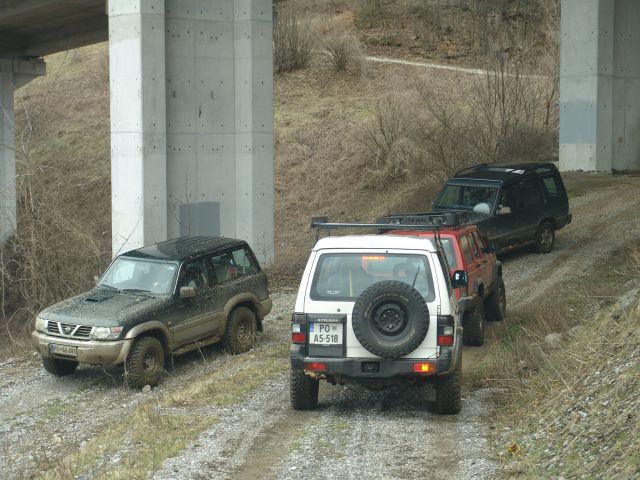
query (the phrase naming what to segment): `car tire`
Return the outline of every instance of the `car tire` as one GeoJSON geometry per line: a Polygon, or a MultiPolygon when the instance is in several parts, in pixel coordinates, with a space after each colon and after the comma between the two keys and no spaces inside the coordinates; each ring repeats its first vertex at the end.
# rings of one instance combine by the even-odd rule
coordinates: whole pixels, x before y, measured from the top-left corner
{"type": "Polygon", "coordinates": [[[70,360],[59,359],[55,358],[47,357],[42,357],[42,361],[43,367],[47,372],[53,375],[60,377],[67,376],[75,372],[78,366],[78,362],[70,360]]]}
{"type": "Polygon", "coordinates": [[[416,349],[423,341],[427,333],[429,325],[429,313],[425,299],[416,289],[406,283],[397,281],[384,281],[374,284],[364,290],[355,302],[352,314],[352,323],[354,334],[363,347],[371,353],[379,357],[393,359],[403,357],[416,349]]]}
{"type": "Polygon", "coordinates": [[[555,241],[555,229],[550,222],[542,222],[538,228],[536,232],[535,241],[535,249],[537,253],[544,254],[549,253],[553,248],[555,241]]]}
{"type": "Polygon", "coordinates": [[[162,344],[157,338],[148,336],[139,338],[135,341],[125,361],[125,376],[127,384],[132,388],[141,388],[146,385],[155,386],[159,381],[164,369],[165,352],[162,344]]]}
{"type": "Polygon", "coordinates": [[[233,354],[240,354],[248,351],[253,347],[256,333],[256,320],[254,312],[245,307],[237,307],[231,313],[229,317],[223,338],[223,345],[226,350],[233,354]]]}
{"type": "Polygon", "coordinates": [[[317,407],[318,401],[319,380],[310,377],[304,374],[304,371],[292,369],[290,373],[290,398],[291,406],[297,410],[312,410],[317,407]]]}
{"type": "Polygon", "coordinates": [[[479,346],[483,345],[484,341],[485,322],[484,303],[480,297],[475,303],[472,309],[465,312],[463,318],[463,341],[464,345],[473,346],[479,346]]]}
{"type": "Polygon", "coordinates": [[[497,285],[491,294],[485,301],[485,319],[492,321],[500,321],[504,319],[506,315],[506,294],[504,282],[501,276],[496,279],[497,285]]]}
{"type": "Polygon", "coordinates": [[[458,414],[461,410],[461,378],[462,372],[460,359],[454,371],[446,376],[437,378],[435,384],[436,397],[435,406],[436,412],[440,414],[458,414]]]}

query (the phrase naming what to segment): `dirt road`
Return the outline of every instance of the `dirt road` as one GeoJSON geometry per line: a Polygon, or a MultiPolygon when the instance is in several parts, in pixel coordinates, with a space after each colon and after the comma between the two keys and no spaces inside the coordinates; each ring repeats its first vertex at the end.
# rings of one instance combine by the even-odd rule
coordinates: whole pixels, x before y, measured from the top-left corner
{"type": "MultiPolygon", "coordinates": [[[[493,478],[497,467],[487,446],[486,435],[489,427],[486,416],[492,409],[490,389],[466,390],[460,416],[439,416],[430,412],[419,388],[392,388],[379,392],[353,387],[321,386],[319,410],[311,412],[294,412],[288,406],[288,377],[278,372],[240,401],[226,405],[201,407],[198,414],[217,418],[213,425],[187,441],[183,450],[148,470],[147,476],[159,479],[188,478],[351,478],[395,479],[404,478],[493,478]]],[[[114,422],[145,402],[151,404],[163,395],[193,383],[209,373],[234,366],[237,357],[227,357],[215,348],[179,358],[174,371],[151,393],[134,392],[122,387],[121,369],[84,367],[71,377],[56,380],[43,372],[35,358],[13,359],[0,364],[0,478],[30,478],[79,451],[114,422]]],[[[554,251],[546,256],[524,251],[506,256],[504,270],[508,299],[508,316],[504,323],[492,324],[489,338],[514,320],[520,310],[533,307],[547,293],[560,287],[568,276],[584,278],[585,284],[596,280],[590,277],[593,263],[608,256],[631,238],[640,238],[640,177],[599,177],[595,190],[581,185],[570,202],[575,221],[559,233],[554,251]]],[[[261,337],[258,350],[286,344],[295,292],[276,293],[274,313],[265,321],[265,333],[261,337]]],[[[95,465],[86,466],[82,478],[104,477],[141,446],[130,440],[95,465]]],[[[466,371],[486,354],[486,348],[469,348],[463,352],[466,371]]],[[[66,478],[64,469],[56,468],[56,476],[66,478]]]]}

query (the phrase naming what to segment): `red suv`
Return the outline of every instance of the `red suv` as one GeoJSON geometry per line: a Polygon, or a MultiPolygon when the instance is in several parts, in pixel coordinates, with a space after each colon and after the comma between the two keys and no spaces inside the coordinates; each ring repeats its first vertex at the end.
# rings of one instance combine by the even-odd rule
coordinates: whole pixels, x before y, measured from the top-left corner
{"type": "Polygon", "coordinates": [[[379,219],[379,223],[398,224],[400,229],[385,232],[390,234],[433,238],[439,236],[451,273],[457,270],[467,271],[467,287],[456,288],[456,298],[469,297],[469,301],[465,305],[465,311],[463,319],[463,341],[465,345],[481,346],[484,342],[484,320],[499,321],[504,318],[506,310],[505,286],[502,277],[502,266],[487,240],[474,224],[465,224],[464,212],[452,212],[442,215],[446,212],[394,215],[379,219]],[[402,229],[402,225],[423,225],[427,227],[432,224],[432,229],[419,230],[411,229],[402,229]]]}

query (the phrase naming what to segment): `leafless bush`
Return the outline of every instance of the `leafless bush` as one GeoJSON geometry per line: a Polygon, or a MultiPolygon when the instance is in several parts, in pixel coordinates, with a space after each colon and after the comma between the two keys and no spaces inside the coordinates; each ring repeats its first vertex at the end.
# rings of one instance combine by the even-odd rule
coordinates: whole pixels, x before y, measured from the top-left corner
{"type": "Polygon", "coordinates": [[[350,65],[355,66],[358,70],[362,70],[364,59],[360,43],[356,35],[340,23],[330,19],[326,19],[317,23],[315,30],[318,43],[329,59],[335,70],[339,72],[346,71],[350,65]]]}
{"type": "Polygon", "coordinates": [[[285,6],[279,5],[278,7],[276,24],[273,33],[274,63],[274,68],[276,72],[283,72],[306,68],[311,58],[312,50],[312,37],[309,21],[302,20],[294,2],[291,2],[285,6]]]}
{"type": "Polygon", "coordinates": [[[370,121],[363,124],[354,139],[363,146],[371,156],[374,167],[377,171],[385,173],[395,178],[402,176],[410,171],[415,157],[415,148],[409,134],[409,119],[406,102],[396,97],[385,97],[377,102],[374,107],[373,117],[370,121]]]}
{"type": "Polygon", "coordinates": [[[385,11],[383,0],[358,0],[356,6],[356,20],[359,26],[370,28],[380,25],[384,21],[385,11]]]}
{"type": "Polygon", "coordinates": [[[31,116],[25,107],[26,124],[19,136],[19,146],[16,152],[20,166],[16,180],[17,226],[15,233],[0,250],[0,283],[2,299],[2,316],[6,333],[13,340],[13,333],[29,330],[31,322],[39,311],[46,306],[76,294],[90,286],[93,275],[99,273],[104,260],[99,243],[83,226],[64,215],[56,200],[57,190],[66,186],[49,184],[47,169],[41,166],[34,166],[30,146],[38,116],[35,111],[31,116]]]}

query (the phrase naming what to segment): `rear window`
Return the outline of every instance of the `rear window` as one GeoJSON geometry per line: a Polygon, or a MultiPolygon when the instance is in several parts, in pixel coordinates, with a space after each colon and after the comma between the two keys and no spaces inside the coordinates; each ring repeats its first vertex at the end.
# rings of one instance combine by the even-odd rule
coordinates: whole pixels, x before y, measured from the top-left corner
{"type": "Polygon", "coordinates": [[[387,280],[396,280],[412,285],[421,293],[427,302],[434,301],[435,295],[430,268],[426,257],[422,255],[410,254],[353,254],[349,253],[335,254],[321,254],[316,268],[311,288],[310,296],[313,300],[346,301],[355,301],[364,290],[375,283],[387,280]]]}

